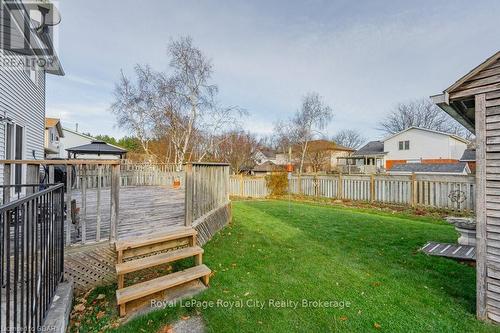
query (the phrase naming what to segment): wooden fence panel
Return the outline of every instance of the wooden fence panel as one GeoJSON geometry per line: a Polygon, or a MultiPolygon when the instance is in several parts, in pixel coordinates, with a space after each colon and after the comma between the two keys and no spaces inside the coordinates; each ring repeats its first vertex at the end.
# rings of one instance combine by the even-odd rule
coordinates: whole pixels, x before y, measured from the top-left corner
{"type": "MultiPolygon", "coordinates": [[[[473,176],[418,175],[401,176],[391,175],[323,175],[319,176],[311,175],[293,175],[289,181],[289,189],[292,194],[358,201],[366,201],[414,206],[441,208],[462,211],[473,211],[475,199],[475,180],[473,176]]],[[[264,177],[252,177],[230,176],[230,195],[237,196],[259,198],[269,196],[264,177]]]]}

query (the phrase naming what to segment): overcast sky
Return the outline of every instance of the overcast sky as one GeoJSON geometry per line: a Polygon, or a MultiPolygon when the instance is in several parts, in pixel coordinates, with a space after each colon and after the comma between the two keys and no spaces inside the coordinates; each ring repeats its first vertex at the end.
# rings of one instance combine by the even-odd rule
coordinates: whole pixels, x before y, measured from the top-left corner
{"type": "Polygon", "coordinates": [[[166,47],[169,40],[188,35],[192,36],[196,45],[214,62],[213,82],[219,85],[221,103],[228,105],[237,105],[248,110],[250,114],[245,122],[246,129],[262,134],[271,133],[275,120],[289,117],[299,106],[303,94],[312,91],[318,92],[334,110],[334,118],[326,134],[331,135],[343,128],[356,128],[371,140],[381,136],[375,125],[396,103],[438,93],[499,49],[500,41],[500,4],[499,0],[483,1],[395,1],[313,1],[188,1],[151,0],[135,1],[70,0],[58,2],[63,22],[59,25],[58,52],[67,76],[47,76],[47,115],[61,118],[65,126],[72,128],[78,123],[80,130],[94,134],[109,134],[119,137],[128,134],[117,128],[109,107],[113,100],[113,89],[122,69],[129,74],[136,63],[147,64],[159,70],[168,70],[166,47]]]}

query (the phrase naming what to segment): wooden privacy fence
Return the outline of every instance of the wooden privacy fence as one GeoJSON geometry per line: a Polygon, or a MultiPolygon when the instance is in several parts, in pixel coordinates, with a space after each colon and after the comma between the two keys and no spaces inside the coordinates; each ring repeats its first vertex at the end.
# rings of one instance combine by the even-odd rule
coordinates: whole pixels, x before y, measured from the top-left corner
{"type": "MultiPolygon", "coordinates": [[[[466,210],[470,211],[474,210],[475,196],[475,178],[471,176],[417,175],[402,176],[388,175],[329,175],[325,176],[293,175],[289,181],[289,189],[292,194],[296,194],[337,199],[344,199],[356,201],[364,201],[431,207],[457,210],[461,211],[466,210]]],[[[270,195],[266,185],[265,177],[253,177],[231,176],[230,181],[230,195],[245,197],[262,198],[270,195]]]]}
{"type": "Polygon", "coordinates": [[[222,163],[190,163],[185,165],[185,225],[190,226],[196,223],[197,220],[228,204],[229,200],[229,172],[230,168],[228,164],[222,163]]]}

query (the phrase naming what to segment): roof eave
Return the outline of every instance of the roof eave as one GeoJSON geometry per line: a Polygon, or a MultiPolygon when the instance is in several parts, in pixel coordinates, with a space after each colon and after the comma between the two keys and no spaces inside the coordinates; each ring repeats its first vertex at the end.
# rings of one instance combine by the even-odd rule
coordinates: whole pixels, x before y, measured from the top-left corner
{"type": "Polygon", "coordinates": [[[475,127],[473,122],[462,113],[463,112],[449,103],[449,96],[447,92],[437,95],[435,95],[430,97],[433,103],[434,103],[439,107],[471,132],[475,134],[475,127]]]}

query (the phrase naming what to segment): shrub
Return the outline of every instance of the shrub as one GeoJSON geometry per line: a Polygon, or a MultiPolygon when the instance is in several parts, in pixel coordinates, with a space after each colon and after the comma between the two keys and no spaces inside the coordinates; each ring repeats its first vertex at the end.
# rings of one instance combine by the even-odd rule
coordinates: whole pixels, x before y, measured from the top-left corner
{"type": "Polygon", "coordinates": [[[265,179],[267,188],[270,190],[270,194],[273,196],[277,196],[286,194],[288,191],[288,180],[287,173],[285,172],[277,172],[269,175],[266,175],[265,179]]]}

